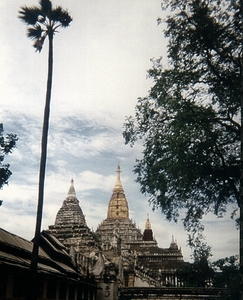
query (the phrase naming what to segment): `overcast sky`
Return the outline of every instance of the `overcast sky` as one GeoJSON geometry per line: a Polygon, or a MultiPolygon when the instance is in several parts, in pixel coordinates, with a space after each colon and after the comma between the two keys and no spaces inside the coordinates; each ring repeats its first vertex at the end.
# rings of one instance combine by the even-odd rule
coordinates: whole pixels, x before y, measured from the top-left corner
{"type": "MultiPolygon", "coordinates": [[[[42,230],[54,224],[56,214],[67,194],[72,176],[79,201],[89,227],[95,230],[100,222],[106,218],[108,204],[115,182],[117,164],[121,166],[121,178],[130,209],[130,217],[140,229],[144,229],[147,213],[149,213],[153,231],[160,247],[169,247],[173,234],[182,250],[185,260],[190,260],[190,249],[186,246],[187,235],[180,223],[176,224],[167,222],[159,210],[154,212],[148,204],[147,198],[139,192],[140,188],[132,171],[136,159],[141,157],[142,146],[137,144],[134,148],[124,145],[122,134],[125,116],[133,115],[138,97],[146,96],[153,83],[146,78],[146,72],[151,66],[150,58],[166,57],[166,41],[163,36],[162,27],[157,25],[157,17],[163,17],[159,0],[68,0],[53,1],[53,5],[60,5],[71,13],[73,20],[69,28],[59,30],[54,39],[54,72],[45,192],[45,197],[42,230]]],[[[0,226],[4,229],[30,240],[34,234],[38,181],[42,121],[46,87],[47,65],[47,42],[41,53],[36,53],[31,41],[26,36],[26,25],[17,18],[19,7],[25,5],[30,6],[37,5],[37,1],[29,0],[15,0],[13,1],[1,1],[0,36],[1,41],[0,54],[1,85],[0,120],[4,125],[5,133],[16,133],[19,139],[17,147],[7,158],[13,173],[9,181],[9,185],[0,190],[0,199],[5,200],[0,208],[0,226]]],[[[216,259],[238,253],[238,233],[229,215],[222,219],[209,215],[204,221],[206,237],[216,259]]]]}

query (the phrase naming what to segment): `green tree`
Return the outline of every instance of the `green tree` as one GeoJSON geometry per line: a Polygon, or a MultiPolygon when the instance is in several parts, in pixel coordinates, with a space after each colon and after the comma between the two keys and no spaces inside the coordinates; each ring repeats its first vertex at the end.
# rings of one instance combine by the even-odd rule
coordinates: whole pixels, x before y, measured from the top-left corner
{"type": "Polygon", "coordinates": [[[209,259],[212,255],[211,251],[211,247],[206,244],[202,239],[203,238],[198,238],[194,240],[193,241],[193,251],[192,255],[191,255],[194,262],[192,265],[192,273],[197,286],[204,287],[209,286],[212,284],[214,272],[210,264],[209,259]]]}
{"type": "MultiPolygon", "coordinates": [[[[48,61],[48,71],[46,93],[46,97],[44,113],[43,124],[41,148],[39,179],[38,202],[36,224],[32,259],[31,264],[31,269],[32,277],[36,277],[38,252],[40,236],[44,195],[44,184],[46,164],[48,133],[49,125],[50,105],[52,85],[53,65],[53,41],[54,35],[58,32],[57,29],[61,27],[68,27],[72,19],[69,13],[60,6],[53,8],[50,0],[39,0],[39,6],[30,7],[26,6],[21,7],[19,14],[19,18],[27,24],[27,36],[35,41],[33,45],[36,50],[37,51],[41,52],[44,43],[47,37],[49,42],[48,61]]],[[[32,299],[36,298],[35,291],[35,284],[33,284],[32,291],[32,299]]]]}
{"type": "Polygon", "coordinates": [[[213,285],[216,287],[225,288],[227,289],[222,293],[222,294],[220,299],[224,299],[230,300],[228,299],[236,300],[240,299],[239,282],[239,257],[237,256],[230,256],[232,257],[228,257],[221,259],[220,259],[212,263],[215,272],[213,285]]]}
{"type": "Polygon", "coordinates": [[[214,271],[210,264],[209,259],[212,256],[211,251],[211,247],[206,244],[202,239],[196,238],[198,239],[193,240],[193,252],[191,256],[193,263],[191,264],[187,263],[177,270],[177,275],[179,280],[183,286],[187,286],[206,287],[212,285],[214,275],[214,271]]]}
{"type": "MultiPolygon", "coordinates": [[[[141,192],[150,195],[150,202],[154,208],[160,207],[168,220],[177,221],[181,212],[185,213],[183,220],[184,226],[190,233],[189,242],[204,229],[200,222],[205,213],[212,212],[219,216],[223,216],[227,209],[228,204],[235,205],[236,210],[243,202],[243,130],[242,126],[243,114],[243,6],[242,1],[192,0],[187,1],[177,0],[165,0],[161,7],[169,12],[165,20],[158,20],[159,23],[164,21],[166,25],[165,36],[168,40],[168,62],[161,59],[153,60],[153,66],[148,72],[148,76],[154,81],[147,97],[139,98],[135,110],[135,116],[126,118],[123,135],[126,143],[132,145],[141,138],[144,147],[142,159],[136,161],[134,171],[137,175],[137,181],[141,186],[141,192]]],[[[241,229],[243,217],[241,213],[241,229]]]]}
{"type": "Polygon", "coordinates": [[[144,141],[143,159],[137,161],[134,171],[138,175],[137,180],[141,185],[142,192],[151,195],[151,202],[156,206],[160,206],[169,220],[177,219],[179,209],[187,208],[187,216],[185,223],[189,223],[201,218],[204,212],[213,211],[217,214],[224,213],[228,203],[239,203],[240,161],[240,131],[241,127],[239,120],[241,97],[241,86],[242,32],[236,18],[237,10],[230,1],[226,10],[218,1],[182,1],[184,7],[179,6],[181,1],[171,1],[173,8],[180,11],[167,18],[167,29],[165,33],[169,40],[168,52],[169,66],[166,70],[163,66],[160,59],[153,61],[154,65],[148,72],[154,83],[147,97],[139,99],[136,108],[135,118],[131,117],[127,118],[123,134],[126,142],[133,145],[136,140],[140,138],[144,141]],[[217,8],[211,7],[214,3],[217,8]]]}
{"type": "Polygon", "coordinates": [[[204,258],[203,258],[195,262],[191,263],[189,263],[184,265],[176,271],[176,273],[178,280],[183,287],[207,287],[212,285],[213,280],[214,276],[214,272],[208,261],[204,258]]]}
{"type": "Polygon", "coordinates": [[[13,148],[17,147],[16,146],[16,143],[18,139],[16,134],[7,134],[4,138],[4,130],[3,125],[4,124],[0,123],[0,189],[2,188],[4,184],[8,184],[8,180],[12,173],[9,168],[11,166],[7,163],[3,163],[4,159],[6,155],[12,152],[13,148]]]}

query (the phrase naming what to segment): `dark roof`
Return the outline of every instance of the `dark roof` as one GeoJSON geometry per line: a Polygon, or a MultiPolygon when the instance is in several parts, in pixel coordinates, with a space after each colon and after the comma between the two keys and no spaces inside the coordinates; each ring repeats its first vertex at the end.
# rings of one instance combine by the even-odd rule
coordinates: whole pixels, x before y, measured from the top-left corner
{"type": "MultiPolygon", "coordinates": [[[[82,275],[73,263],[71,257],[67,253],[64,246],[54,237],[44,230],[41,234],[39,253],[38,270],[39,273],[47,273],[63,277],[67,277],[76,280],[82,280],[82,275]]],[[[32,248],[33,244],[32,242],[13,234],[8,232],[0,227],[0,265],[9,265],[25,269],[29,269],[31,258],[32,248]]]]}
{"type": "Polygon", "coordinates": [[[182,254],[180,249],[162,248],[152,245],[153,246],[148,245],[147,247],[145,242],[144,245],[142,247],[138,244],[133,243],[130,248],[131,250],[136,251],[138,255],[143,256],[143,255],[150,256],[152,256],[151,255],[155,257],[156,256],[177,256],[182,258],[182,254]]]}

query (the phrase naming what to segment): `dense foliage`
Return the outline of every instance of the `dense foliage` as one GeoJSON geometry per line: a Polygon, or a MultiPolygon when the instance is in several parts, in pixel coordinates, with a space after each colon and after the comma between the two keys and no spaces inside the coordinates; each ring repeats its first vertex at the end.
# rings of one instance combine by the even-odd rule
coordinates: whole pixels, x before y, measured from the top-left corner
{"type": "Polygon", "coordinates": [[[160,206],[168,220],[177,220],[181,210],[185,211],[184,224],[187,229],[195,233],[202,228],[199,221],[205,213],[212,212],[221,217],[224,213],[229,202],[238,207],[240,196],[240,130],[241,89],[243,42],[243,28],[241,8],[236,1],[198,0],[181,1],[177,0],[163,1],[163,8],[170,11],[165,21],[167,25],[165,35],[168,39],[168,62],[161,59],[153,60],[153,66],[148,72],[149,78],[153,80],[153,85],[147,97],[139,98],[135,110],[135,116],[126,118],[123,135],[126,143],[132,145],[140,138],[143,142],[144,147],[142,159],[137,160],[134,171],[137,175],[137,180],[140,184],[142,193],[150,195],[150,201],[155,208],[160,206]]]}
{"type": "Polygon", "coordinates": [[[207,256],[203,255],[192,263],[185,263],[181,268],[177,270],[177,276],[179,281],[183,286],[192,287],[212,287],[221,288],[221,294],[219,299],[230,299],[235,300],[240,299],[239,284],[239,258],[236,256],[226,257],[218,260],[211,263],[208,261],[207,256]]]}
{"type": "Polygon", "coordinates": [[[206,287],[211,286],[213,281],[214,275],[214,271],[208,259],[212,256],[211,251],[211,247],[204,242],[197,239],[194,242],[194,248],[191,257],[193,259],[193,263],[185,263],[182,267],[177,270],[177,275],[180,282],[183,283],[183,286],[194,287],[206,287]]]}
{"type": "Polygon", "coordinates": [[[239,257],[237,256],[230,256],[232,257],[228,257],[221,259],[220,259],[212,263],[213,268],[215,272],[213,283],[214,287],[225,287],[226,289],[222,294],[220,299],[230,300],[229,299],[235,300],[240,299],[239,280],[240,280],[239,273],[239,257]]]}
{"type": "Polygon", "coordinates": [[[6,155],[12,152],[12,150],[16,147],[16,143],[18,139],[16,135],[11,133],[12,134],[7,134],[4,138],[4,130],[3,125],[4,124],[0,123],[0,188],[2,188],[4,184],[8,184],[8,180],[12,173],[9,168],[11,166],[7,163],[3,163],[4,160],[6,155]]]}

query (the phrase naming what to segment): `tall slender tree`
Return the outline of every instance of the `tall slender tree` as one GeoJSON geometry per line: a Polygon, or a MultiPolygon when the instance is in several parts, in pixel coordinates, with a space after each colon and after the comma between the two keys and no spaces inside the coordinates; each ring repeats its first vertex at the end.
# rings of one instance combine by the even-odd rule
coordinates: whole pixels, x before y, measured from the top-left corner
{"type": "Polygon", "coordinates": [[[39,6],[30,7],[26,6],[22,6],[19,11],[19,18],[27,24],[27,36],[35,41],[33,45],[36,51],[41,52],[44,43],[47,37],[49,42],[48,61],[48,71],[46,91],[46,96],[43,123],[40,164],[39,175],[39,180],[38,199],[36,223],[35,234],[32,255],[30,271],[32,283],[30,284],[31,290],[28,296],[31,300],[36,298],[37,271],[38,261],[38,255],[40,240],[40,232],[41,228],[44,194],[44,187],[46,164],[47,151],[48,133],[49,126],[50,106],[52,85],[53,69],[53,38],[59,27],[68,27],[72,20],[72,18],[68,11],[59,6],[53,8],[51,0],[39,0],[39,6]]]}

